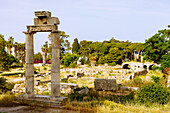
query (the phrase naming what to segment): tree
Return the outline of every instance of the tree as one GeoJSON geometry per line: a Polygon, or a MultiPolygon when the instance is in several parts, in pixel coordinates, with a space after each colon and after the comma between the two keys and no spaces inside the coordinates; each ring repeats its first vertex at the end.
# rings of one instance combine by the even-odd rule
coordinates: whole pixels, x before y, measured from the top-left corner
{"type": "Polygon", "coordinates": [[[14,48],[14,56],[16,59],[17,55],[18,47],[18,42],[15,42],[13,46],[14,48]]]}
{"type": "Polygon", "coordinates": [[[80,46],[77,38],[75,38],[73,43],[72,46],[72,53],[78,53],[80,48],[80,46]]]}
{"type": "Polygon", "coordinates": [[[113,47],[115,48],[111,48],[109,51],[109,54],[105,55],[105,57],[104,58],[106,63],[110,63],[115,62],[119,64],[123,63],[122,62],[121,57],[122,59],[121,52],[117,47],[113,47]]]}
{"type": "Polygon", "coordinates": [[[22,65],[25,61],[25,43],[20,43],[20,50],[19,48],[20,53],[21,57],[20,55],[20,60],[22,61],[22,65]]]}
{"type": "Polygon", "coordinates": [[[48,42],[46,41],[45,43],[41,48],[43,55],[43,65],[47,64],[46,63],[46,59],[48,50],[48,42]]]}
{"type": "Polygon", "coordinates": [[[39,52],[36,54],[34,54],[34,63],[41,63],[43,59],[43,57],[41,53],[39,52]]]}
{"type": "Polygon", "coordinates": [[[8,52],[8,54],[11,54],[11,49],[13,46],[13,44],[14,38],[11,37],[13,36],[9,37],[8,41],[6,43],[7,48],[8,52]]]}
{"type": "Polygon", "coordinates": [[[6,42],[3,35],[0,34],[0,71],[4,71],[9,69],[14,62],[18,62],[17,61],[16,57],[15,59],[13,55],[9,54],[6,53],[5,48],[6,44],[5,46],[6,43],[4,42],[6,42]]]}
{"type": "MultiPolygon", "coordinates": [[[[61,31],[60,36],[60,59],[62,59],[62,58],[65,54],[67,51],[71,50],[70,43],[67,39],[69,36],[70,35],[66,35],[64,31],[61,31]]],[[[49,59],[51,59],[52,53],[52,47],[50,43],[48,50],[49,55],[49,59]]],[[[51,38],[52,34],[50,32],[48,39],[49,37],[50,42],[51,40],[51,38]]]]}
{"type": "Polygon", "coordinates": [[[5,42],[6,42],[3,35],[0,34],[0,71],[8,70],[7,61],[6,63],[7,58],[7,54],[5,50],[5,45],[6,47],[5,42]]]}
{"type": "Polygon", "coordinates": [[[170,50],[170,31],[169,29],[165,29],[163,30],[159,30],[158,33],[157,33],[147,40],[145,41],[145,45],[143,55],[145,55],[145,57],[144,57],[146,60],[153,61],[156,63],[161,63],[162,56],[167,54],[170,50]]]}
{"type": "Polygon", "coordinates": [[[89,56],[90,52],[90,47],[89,47],[91,43],[92,45],[92,41],[88,41],[84,40],[80,42],[80,46],[79,53],[81,56],[86,55],[84,56],[89,56]]]}
{"type": "Polygon", "coordinates": [[[68,67],[73,64],[74,64],[74,62],[78,60],[79,56],[79,55],[68,53],[66,53],[61,60],[61,62],[64,66],[68,67]]]}

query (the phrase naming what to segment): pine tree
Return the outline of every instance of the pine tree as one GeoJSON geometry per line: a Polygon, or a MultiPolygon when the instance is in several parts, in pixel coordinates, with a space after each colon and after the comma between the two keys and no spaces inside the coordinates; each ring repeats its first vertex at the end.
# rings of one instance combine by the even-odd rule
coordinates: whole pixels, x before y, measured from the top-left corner
{"type": "Polygon", "coordinates": [[[80,48],[80,46],[77,38],[75,38],[73,43],[72,46],[72,53],[78,53],[78,52],[80,48]]]}

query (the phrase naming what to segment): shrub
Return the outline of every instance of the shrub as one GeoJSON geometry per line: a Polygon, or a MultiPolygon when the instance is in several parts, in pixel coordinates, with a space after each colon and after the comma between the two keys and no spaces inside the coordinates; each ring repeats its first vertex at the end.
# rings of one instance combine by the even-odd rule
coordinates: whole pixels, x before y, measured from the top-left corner
{"type": "Polygon", "coordinates": [[[74,54],[66,53],[64,57],[63,55],[63,59],[62,57],[61,62],[64,66],[69,67],[69,65],[77,61],[79,57],[79,55],[74,54]]]}
{"type": "Polygon", "coordinates": [[[46,67],[42,67],[44,68],[42,69],[46,71],[48,69],[46,67]]]}
{"type": "Polygon", "coordinates": [[[71,63],[69,66],[69,68],[76,68],[78,66],[74,63],[71,63]]]}
{"type": "Polygon", "coordinates": [[[152,80],[156,83],[159,83],[160,79],[160,77],[155,76],[151,76],[152,80]]]}
{"type": "Polygon", "coordinates": [[[114,62],[107,64],[110,66],[116,66],[116,63],[114,62]]]}
{"type": "Polygon", "coordinates": [[[0,87],[2,87],[7,83],[6,80],[8,80],[2,77],[0,77],[0,87]]]}
{"type": "Polygon", "coordinates": [[[123,103],[130,102],[134,100],[134,92],[132,92],[128,95],[109,95],[111,94],[107,95],[103,95],[99,94],[99,92],[91,88],[87,88],[89,89],[89,92],[86,94],[79,94],[78,92],[83,89],[85,88],[83,87],[81,88],[74,89],[74,93],[68,95],[68,97],[72,102],[73,100],[80,101],[90,101],[94,100],[92,101],[96,100],[99,101],[108,100],[113,101],[117,103],[123,103]]]}
{"type": "Polygon", "coordinates": [[[164,104],[168,103],[168,102],[170,98],[170,93],[167,88],[166,89],[163,85],[154,83],[149,83],[151,84],[143,85],[137,92],[137,101],[141,103],[147,103],[145,104],[150,103],[155,103],[164,104]]]}
{"type": "Polygon", "coordinates": [[[9,82],[8,81],[5,85],[6,88],[11,91],[14,87],[15,83],[9,82]]]}

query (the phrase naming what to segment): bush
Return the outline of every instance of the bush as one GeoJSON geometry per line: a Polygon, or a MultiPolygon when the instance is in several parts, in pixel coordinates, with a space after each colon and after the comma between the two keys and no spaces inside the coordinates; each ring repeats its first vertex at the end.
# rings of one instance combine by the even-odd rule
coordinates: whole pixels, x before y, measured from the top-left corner
{"type": "Polygon", "coordinates": [[[170,98],[170,93],[167,88],[166,88],[162,85],[154,83],[149,83],[151,84],[143,85],[137,92],[137,100],[138,102],[147,104],[148,103],[155,103],[164,104],[168,103],[168,102],[170,98]]]}
{"type": "Polygon", "coordinates": [[[89,89],[89,92],[86,94],[79,94],[79,91],[85,88],[83,87],[81,88],[74,89],[74,93],[68,95],[68,98],[72,101],[76,100],[77,101],[92,101],[96,100],[99,101],[108,100],[113,101],[117,103],[124,103],[134,101],[134,92],[132,92],[128,95],[109,95],[111,94],[107,95],[102,95],[98,93],[99,92],[91,88],[87,88],[89,89]]]}
{"type": "Polygon", "coordinates": [[[2,77],[0,77],[0,87],[2,87],[7,83],[6,80],[8,80],[2,77]]]}
{"type": "Polygon", "coordinates": [[[69,66],[69,68],[76,68],[78,66],[74,63],[71,63],[69,66]]]}
{"type": "Polygon", "coordinates": [[[159,83],[160,79],[160,77],[155,76],[151,76],[152,80],[156,83],[159,83]]]}
{"type": "Polygon", "coordinates": [[[64,66],[69,67],[69,65],[73,63],[78,60],[79,56],[75,54],[66,53],[64,57],[63,55],[63,59],[62,57],[61,62],[64,66]]]}
{"type": "Polygon", "coordinates": [[[116,66],[116,63],[114,62],[107,64],[110,66],[116,66]]]}

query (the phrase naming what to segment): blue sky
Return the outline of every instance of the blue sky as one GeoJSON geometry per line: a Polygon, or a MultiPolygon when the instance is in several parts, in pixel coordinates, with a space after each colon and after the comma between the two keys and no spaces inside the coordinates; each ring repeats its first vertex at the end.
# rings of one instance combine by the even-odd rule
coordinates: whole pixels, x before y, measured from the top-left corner
{"type": "MultiPolygon", "coordinates": [[[[1,0],[0,13],[0,34],[5,35],[5,39],[9,39],[9,36],[13,36],[14,40],[18,42],[25,42],[25,37],[22,31],[26,31],[26,25],[33,25],[34,11],[44,10],[51,11],[53,16],[59,18],[60,20],[59,30],[65,31],[70,36],[69,38],[70,42],[73,42],[74,38],[78,38],[79,41],[85,40],[98,41],[102,41],[111,39],[113,37],[120,40],[124,40],[124,41],[128,40],[132,42],[145,42],[145,40],[155,34],[158,30],[167,28],[167,25],[170,24],[170,0],[1,0]]],[[[35,53],[41,50],[41,46],[48,38],[48,33],[36,33],[34,38],[35,42],[35,53]]]]}

